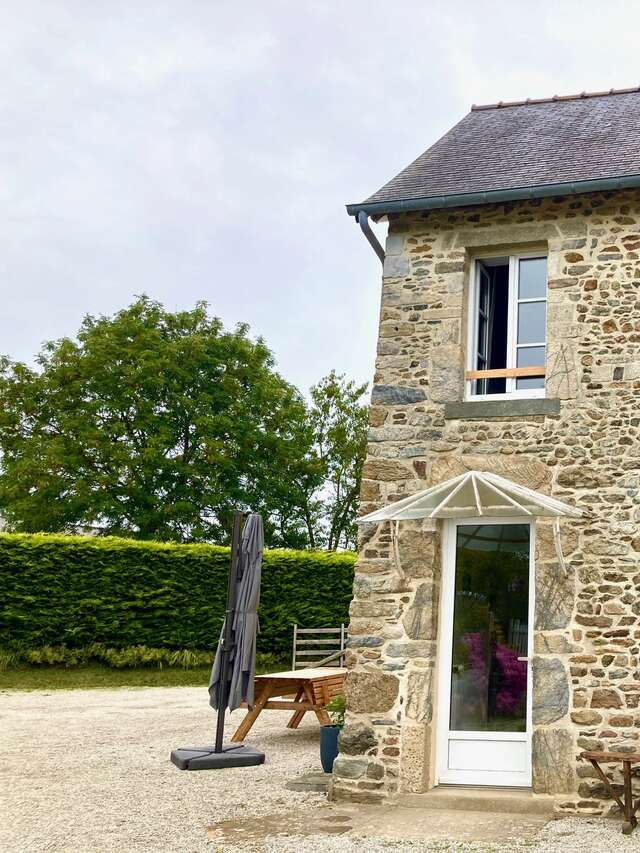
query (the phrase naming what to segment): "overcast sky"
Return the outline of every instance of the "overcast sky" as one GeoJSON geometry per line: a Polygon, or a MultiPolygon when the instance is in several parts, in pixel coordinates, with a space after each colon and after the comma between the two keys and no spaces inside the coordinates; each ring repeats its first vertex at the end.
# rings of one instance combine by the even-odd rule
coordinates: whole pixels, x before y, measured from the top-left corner
{"type": "Polygon", "coordinates": [[[334,368],[360,381],[369,381],[373,369],[380,282],[380,263],[343,207],[375,191],[464,115],[471,104],[639,85],[638,42],[640,4],[633,2],[438,2],[403,0],[239,0],[42,2],[4,0],[0,7],[0,197],[3,212],[0,239],[2,302],[0,352],[29,361],[44,340],[74,334],[84,313],[112,313],[143,291],[172,308],[185,308],[204,298],[229,327],[244,320],[271,345],[283,375],[303,389],[334,368]]]}

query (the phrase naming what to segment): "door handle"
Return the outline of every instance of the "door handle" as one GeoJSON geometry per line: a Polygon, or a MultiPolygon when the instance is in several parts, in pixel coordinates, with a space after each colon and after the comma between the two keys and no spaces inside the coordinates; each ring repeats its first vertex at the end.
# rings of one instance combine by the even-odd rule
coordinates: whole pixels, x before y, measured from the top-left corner
{"type": "Polygon", "coordinates": [[[520,662],[529,662],[530,660],[531,659],[527,656],[520,656],[516,659],[520,662]]]}

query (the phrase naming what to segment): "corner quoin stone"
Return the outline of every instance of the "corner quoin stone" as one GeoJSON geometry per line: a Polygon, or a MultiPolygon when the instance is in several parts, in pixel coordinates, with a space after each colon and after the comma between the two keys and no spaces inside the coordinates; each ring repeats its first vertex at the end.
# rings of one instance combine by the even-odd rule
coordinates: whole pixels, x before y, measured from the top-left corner
{"type": "Polygon", "coordinates": [[[348,755],[360,755],[365,753],[377,745],[377,739],[373,728],[362,722],[357,722],[350,725],[346,725],[339,734],[339,747],[340,753],[348,755]]]}
{"type": "Polygon", "coordinates": [[[347,676],[345,683],[345,694],[347,706],[352,713],[384,713],[390,711],[397,699],[399,688],[399,682],[396,676],[376,671],[350,671],[347,676]]]}
{"type": "Polygon", "coordinates": [[[423,402],[426,398],[426,394],[422,389],[395,385],[374,385],[372,390],[371,401],[372,405],[380,404],[395,405],[410,405],[414,403],[423,402]]]}
{"type": "Polygon", "coordinates": [[[551,794],[571,792],[574,784],[574,774],[572,769],[573,759],[573,739],[571,733],[564,729],[539,729],[534,731],[532,740],[533,786],[534,792],[551,794]]]}
{"type": "Polygon", "coordinates": [[[569,688],[567,674],[561,661],[556,659],[548,660],[534,657],[532,664],[533,672],[533,724],[538,725],[545,725],[556,721],[567,714],[569,703],[569,688]]]}

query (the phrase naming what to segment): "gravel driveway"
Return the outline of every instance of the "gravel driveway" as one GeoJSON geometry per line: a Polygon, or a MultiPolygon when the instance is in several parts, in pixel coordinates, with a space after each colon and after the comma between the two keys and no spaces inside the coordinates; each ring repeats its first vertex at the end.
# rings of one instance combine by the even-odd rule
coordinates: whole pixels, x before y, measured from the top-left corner
{"type": "MultiPolygon", "coordinates": [[[[318,726],[310,717],[295,732],[285,729],[286,712],[264,712],[251,733],[250,741],[265,750],[268,762],[262,767],[199,773],[179,772],[168,760],[170,748],[209,742],[214,720],[203,688],[144,688],[140,689],[0,693],[0,727],[2,737],[0,850],[5,851],[71,851],[81,853],[96,851],[254,851],[354,853],[498,851],[502,853],[628,853],[640,853],[640,837],[622,838],[619,823],[570,819],[550,823],[532,838],[500,844],[471,844],[441,840],[426,842],[411,836],[411,818],[392,823],[407,826],[396,837],[374,838],[367,832],[367,809],[360,807],[331,807],[322,794],[287,791],[283,783],[304,772],[318,769],[318,726]]],[[[228,731],[237,724],[243,712],[235,712],[228,731]]],[[[381,826],[379,806],[369,815],[381,826]]],[[[454,822],[474,819],[458,812],[454,822]]]]}

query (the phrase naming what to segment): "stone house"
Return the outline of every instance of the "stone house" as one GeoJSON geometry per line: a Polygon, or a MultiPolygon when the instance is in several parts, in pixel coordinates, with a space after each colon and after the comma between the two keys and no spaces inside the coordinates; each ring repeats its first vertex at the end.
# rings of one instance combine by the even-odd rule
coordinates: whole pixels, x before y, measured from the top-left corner
{"type": "Polygon", "coordinates": [[[383,261],[379,338],[361,502],[363,516],[349,631],[346,724],[330,793],[335,800],[376,801],[445,784],[520,786],[551,799],[558,810],[603,813],[612,805],[593,769],[579,757],[582,749],[638,751],[640,728],[640,156],[640,88],[477,107],[413,163],[366,201],[348,207],[383,261]],[[389,220],[385,251],[368,225],[368,218],[389,220]]]}

